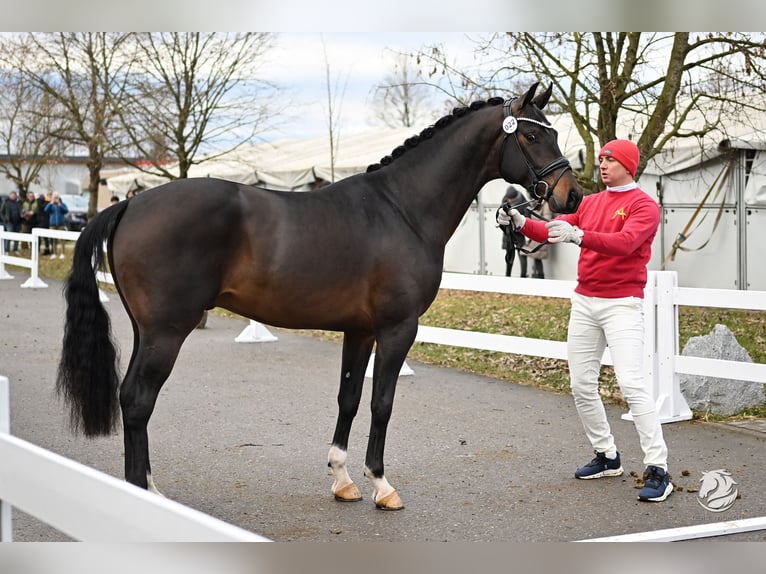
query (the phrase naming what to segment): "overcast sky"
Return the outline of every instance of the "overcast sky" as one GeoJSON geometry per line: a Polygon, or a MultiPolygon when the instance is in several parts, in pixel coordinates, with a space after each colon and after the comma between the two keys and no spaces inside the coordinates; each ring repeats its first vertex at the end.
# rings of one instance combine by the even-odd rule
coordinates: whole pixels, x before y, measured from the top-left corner
{"type": "Polygon", "coordinates": [[[328,117],[327,66],[336,104],[340,106],[340,134],[371,130],[372,98],[374,87],[383,82],[386,75],[392,72],[395,52],[415,52],[427,45],[442,44],[451,58],[469,62],[473,57],[471,35],[457,32],[422,32],[328,33],[308,33],[278,33],[276,47],[270,55],[271,63],[262,71],[265,77],[284,87],[286,95],[296,104],[291,107],[289,120],[278,131],[267,134],[267,139],[280,138],[302,138],[326,135],[328,131],[328,117]]]}
{"type": "Polygon", "coordinates": [[[332,84],[346,87],[341,103],[341,134],[369,129],[371,89],[392,69],[386,48],[416,50],[426,44],[443,43],[450,54],[473,57],[466,34],[474,37],[492,32],[593,29],[614,30],[666,30],[751,29],[753,14],[762,14],[762,0],[696,0],[690,11],[688,0],[643,0],[639,2],[610,2],[603,0],[547,0],[543,3],[517,2],[510,0],[329,0],[217,0],[212,3],[190,3],[186,0],[134,0],[130,2],[112,2],[101,0],[25,0],[0,0],[4,31],[82,31],[86,30],[143,31],[273,31],[281,34],[274,64],[268,70],[268,77],[286,88],[294,105],[291,121],[283,126],[281,132],[268,134],[269,140],[278,137],[309,137],[327,134],[327,80],[322,41],[324,37],[332,84]]]}

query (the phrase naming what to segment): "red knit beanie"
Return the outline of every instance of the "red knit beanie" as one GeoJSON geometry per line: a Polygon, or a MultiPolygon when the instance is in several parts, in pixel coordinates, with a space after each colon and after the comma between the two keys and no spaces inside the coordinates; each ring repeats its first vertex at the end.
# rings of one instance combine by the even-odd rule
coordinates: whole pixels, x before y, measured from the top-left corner
{"type": "Polygon", "coordinates": [[[635,176],[636,171],[640,160],[640,155],[638,147],[631,140],[620,139],[613,140],[604,145],[600,151],[598,157],[610,156],[614,158],[627,169],[631,176],[635,176]]]}

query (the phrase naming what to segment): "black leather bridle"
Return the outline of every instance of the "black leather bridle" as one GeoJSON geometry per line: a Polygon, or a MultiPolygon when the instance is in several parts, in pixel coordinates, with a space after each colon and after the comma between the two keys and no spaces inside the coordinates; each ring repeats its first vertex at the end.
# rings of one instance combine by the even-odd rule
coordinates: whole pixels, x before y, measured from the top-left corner
{"type": "Polygon", "coordinates": [[[518,122],[523,121],[533,123],[547,129],[553,129],[553,125],[530,118],[513,116],[511,108],[513,101],[517,98],[512,98],[505,101],[503,107],[504,114],[503,127],[505,134],[500,153],[500,174],[506,181],[513,182],[504,172],[504,159],[507,151],[506,146],[509,139],[514,141],[524,160],[533,182],[529,189],[530,195],[535,199],[541,201],[547,201],[552,194],[553,190],[565,172],[572,169],[570,163],[563,155],[541,169],[535,168],[528,155],[520,144],[517,134],[518,122]],[[557,170],[561,170],[553,185],[549,186],[542,178],[557,170]]]}

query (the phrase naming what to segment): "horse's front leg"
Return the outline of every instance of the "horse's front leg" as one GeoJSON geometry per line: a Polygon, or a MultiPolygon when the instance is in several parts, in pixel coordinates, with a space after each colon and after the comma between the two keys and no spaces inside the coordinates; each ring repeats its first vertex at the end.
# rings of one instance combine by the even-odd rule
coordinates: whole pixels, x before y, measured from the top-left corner
{"type": "Polygon", "coordinates": [[[383,461],[387,428],[391,416],[396,385],[401,368],[417,333],[417,317],[390,329],[378,332],[373,378],[373,385],[371,407],[371,425],[367,450],[365,475],[370,479],[373,485],[373,500],[378,508],[386,510],[399,510],[405,508],[398,494],[385,478],[383,461]]]}
{"type": "Polygon", "coordinates": [[[332,444],[328,456],[328,465],[332,470],[334,477],[332,492],[337,501],[356,501],[362,499],[362,494],[349,475],[347,467],[347,453],[350,430],[360,402],[365,373],[374,342],[374,336],[370,333],[356,333],[346,332],[344,337],[340,386],[338,397],[339,412],[332,444]]]}

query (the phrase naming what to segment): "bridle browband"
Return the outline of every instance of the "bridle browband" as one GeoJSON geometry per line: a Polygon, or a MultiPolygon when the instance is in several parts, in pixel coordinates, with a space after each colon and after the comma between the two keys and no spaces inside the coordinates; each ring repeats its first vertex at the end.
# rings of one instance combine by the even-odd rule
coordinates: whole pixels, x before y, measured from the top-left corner
{"type": "Polygon", "coordinates": [[[506,99],[503,105],[504,118],[503,128],[506,133],[502,144],[500,156],[500,174],[507,181],[511,182],[510,178],[505,175],[503,167],[506,150],[506,144],[511,136],[522,156],[532,179],[532,183],[529,189],[531,197],[538,201],[547,201],[561,178],[566,171],[571,169],[570,163],[565,157],[561,156],[546,166],[538,170],[533,164],[518,140],[517,133],[517,122],[523,121],[535,124],[547,129],[553,129],[552,124],[525,117],[516,117],[512,114],[511,105],[516,98],[506,99]],[[559,169],[561,170],[553,185],[549,186],[542,178],[559,169]]]}

